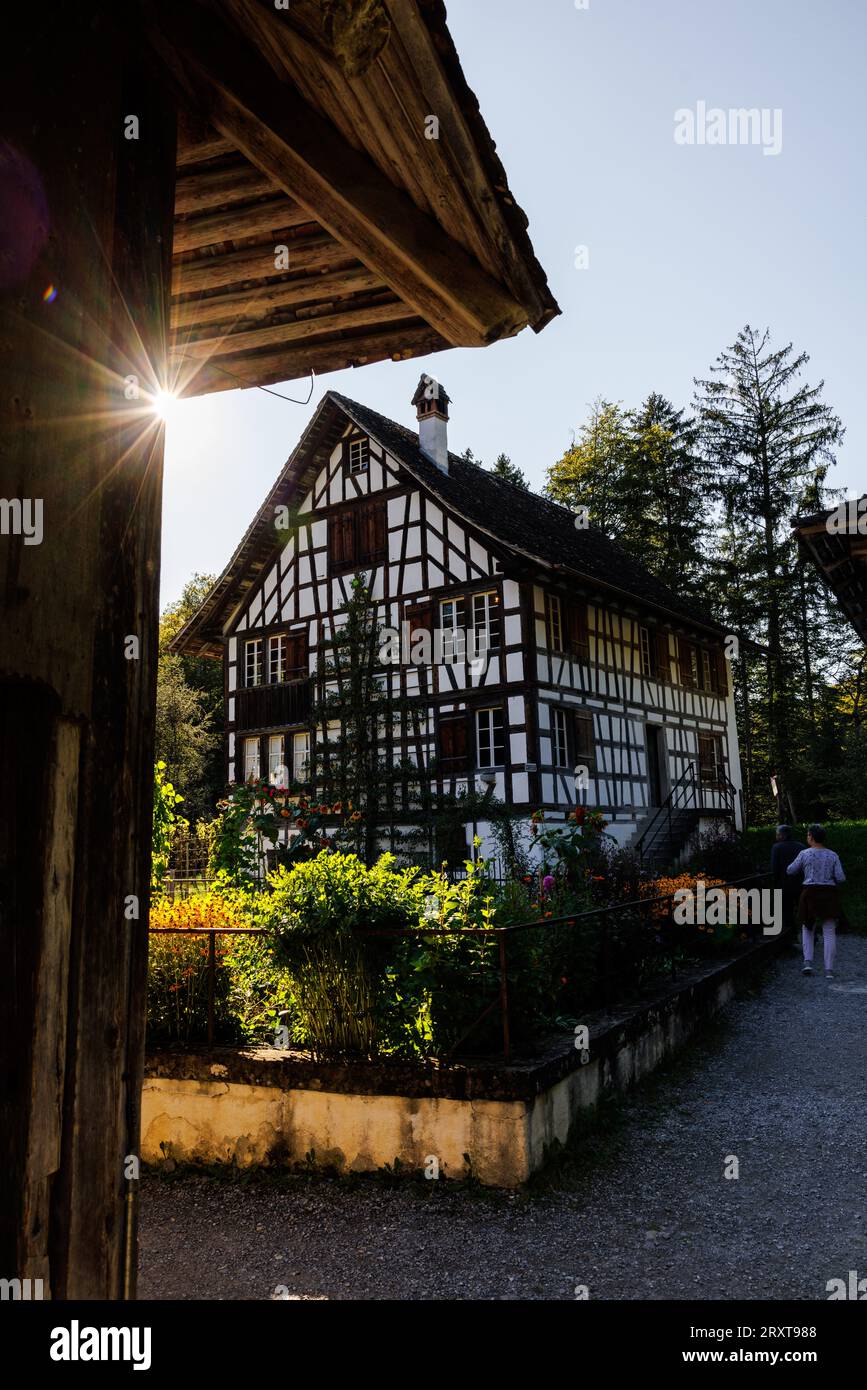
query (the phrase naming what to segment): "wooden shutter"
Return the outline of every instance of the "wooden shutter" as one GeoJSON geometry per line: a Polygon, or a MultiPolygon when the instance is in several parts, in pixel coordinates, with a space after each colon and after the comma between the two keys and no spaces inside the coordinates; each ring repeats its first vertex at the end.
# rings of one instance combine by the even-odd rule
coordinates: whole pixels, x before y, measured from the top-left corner
{"type": "Polygon", "coordinates": [[[439,722],[439,763],[442,771],[449,773],[460,772],[466,770],[468,759],[468,717],[464,714],[441,716],[439,722]]]}
{"type": "Polygon", "coordinates": [[[587,603],[583,601],[571,601],[561,605],[563,612],[563,620],[567,628],[567,638],[570,652],[580,660],[589,660],[589,636],[587,603]]]}
{"type": "Polygon", "coordinates": [[[588,767],[591,771],[595,769],[595,747],[593,729],[593,717],[591,713],[583,711],[574,711],[572,725],[573,735],[573,755],[572,760],[575,766],[583,765],[588,767]]]}
{"type": "Polygon", "coordinates": [[[354,518],[351,510],[333,514],[328,520],[329,560],[332,565],[339,566],[352,565],[356,559],[354,518]]]}
{"type": "Polygon", "coordinates": [[[729,696],[729,686],[728,665],[724,650],[718,649],[711,657],[715,658],[714,665],[716,677],[716,689],[718,694],[725,698],[729,696]]]}
{"type": "Polygon", "coordinates": [[[698,739],[698,746],[700,778],[702,785],[712,785],[716,783],[717,779],[715,736],[699,734],[698,739]]]}
{"type": "Polygon", "coordinates": [[[654,635],[655,641],[657,676],[662,680],[671,681],[671,665],[669,645],[669,635],[667,630],[657,629],[654,635]]]}
{"type": "Polygon", "coordinates": [[[377,502],[366,506],[361,510],[359,518],[359,545],[358,556],[361,561],[369,561],[385,557],[387,529],[385,503],[377,502]]]}
{"type": "Polygon", "coordinates": [[[692,655],[691,644],[681,636],[678,640],[678,659],[680,683],[683,687],[693,688],[694,684],[692,669],[692,655]]]}
{"type": "Polygon", "coordinates": [[[410,640],[415,631],[420,630],[433,631],[434,625],[434,607],[432,603],[406,606],[404,617],[409,626],[410,640]]]}
{"type": "Polygon", "coordinates": [[[292,679],[308,674],[308,640],[306,632],[288,634],[286,640],[286,680],[292,679]]]}

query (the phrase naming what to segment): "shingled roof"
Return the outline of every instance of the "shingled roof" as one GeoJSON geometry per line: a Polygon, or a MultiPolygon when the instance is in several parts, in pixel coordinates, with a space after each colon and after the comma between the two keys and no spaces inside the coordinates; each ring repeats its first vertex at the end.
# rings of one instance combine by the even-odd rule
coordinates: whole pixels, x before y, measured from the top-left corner
{"type": "Polygon", "coordinates": [[[232,559],[196,614],[174,639],[173,650],[194,654],[218,656],[223,626],[242,597],[273,558],[275,548],[273,525],[274,507],[294,500],[309,484],[342,434],[347,418],[378,443],[441,504],[488,538],[502,558],[519,560],[527,573],[578,581],[636,602],[671,620],[719,634],[727,631],[704,608],[670,589],[597,527],[576,528],[574,515],[569,509],[503,479],[481,466],[450,452],[448,474],[435,466],[420,450],[417,433],[334,391],[328,391],[232,559]]]}

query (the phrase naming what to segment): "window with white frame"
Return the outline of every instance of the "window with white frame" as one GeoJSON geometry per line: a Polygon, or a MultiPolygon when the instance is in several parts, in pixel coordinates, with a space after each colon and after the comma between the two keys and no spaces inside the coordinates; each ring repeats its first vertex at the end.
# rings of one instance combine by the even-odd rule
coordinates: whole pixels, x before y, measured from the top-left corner
{"type": "Polygon", "coordinates": [[[443,655],[444,660],[459,660],[465,658],[465,603],[463,597],[440,601],[440,626],[442,633],[443,655]]]}
{"type": "Polygon", "coordinates": [[[260,773],[260,746],[258,738],[246,738],[243,745],[244,759],[244,778],[245,782],[258,780],[260,773]]]}
{"type": "Polygon", "coordinates": [[[287,639],[285,634],[269,636],[268,641],[268,679],[270,684],[282,683],[286,678],[287,639]]]}
{"type": "Polygon", "coordinates": [[[263,671],[263,642],[261,638],[246,641],[245,648],[245,685],[254,686],[262,683],[263,671]]]}
{"type": "Polygon", "coordinates": [[[366,438],[352,440],[349,445],[348,456],[348,467],[351,477],[368,472],[369,462],[369,442],[366,438]]]}
{"type": "Polygon", "coordinates": [[[268,752],[269,764],[269,782],[273,786],[282,788],[286,786],[288,781],[288,774],[285,762],[285,741],[283,735],[270,735],[269,740],[269,748],[268,752]]]}
{"type": "Polygon", "coordinates": [[[309,731],[293,734],[293,781],[300,783],[307,782],[309,775],[310,737],[309,731]]]}
{"type": "Polygon", "coordinates": [[[563,635],[562,611],[560,596],[553,594],[546,594],[546,613],[547,641],[548,649],[553,652],[564,652],[563,635]]]}
{"type": "Polygon", "coordinates": [[[477,763],[480,768],[498,767],[503,765],[505,760],[505,748],[503,711],[501,706],[477,710],[475,718],[476,726],[477,763]]]}
{"type": "Polygon", "coordinates": [[[499,594],[495,591],[489,591],[472,595],[472,607],[473,627],[477,644],[483,639],[488,651],[497,650],[500,643],[500,613],[499,594]]]}
{"type": "Polygon", "coordinates": [[[565,710],[556,707],[552,712],[552,757],[553,765],[557,767],[568,767],[568,752],[567,715],[565,710]]]}

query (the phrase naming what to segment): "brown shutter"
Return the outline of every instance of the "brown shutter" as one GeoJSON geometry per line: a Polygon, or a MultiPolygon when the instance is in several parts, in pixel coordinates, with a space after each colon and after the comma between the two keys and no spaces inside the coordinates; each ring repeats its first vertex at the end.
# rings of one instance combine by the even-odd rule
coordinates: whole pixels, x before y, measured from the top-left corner
{"type": "Polygon", "coordinates": [[[656,657],[657,674],[660,680],[671,681],[671,665],[669,645],[669,635],[667,630],[657,629],[655,633],[656,657]]]}
{"type": "Polygon", "coordinates": [[[328,522],[329,560],[332,565],[342,566],[354,563],[356,554],[355,549],[355,533],[354,518],[350,510],[331,515],[328,522]]]}
{"type": "Polygon", "coordinates": [[[685,638],[678,638],[679,684],[690,689],[694,686],[692,667],[691,645],[685,638]]]}
{"type": "Polygon", "coordinates": [[[444,772],[459,772],[466,769],[468,760],[468,717],[464,714],[442,716],[439,721],[439,760],[441,768],[444,772]]]}
{"type": "Polygon", "coordinates": [[[359,517],[360,534],[359,558],[366,561],[385,557],[387,530],[385,504],[377,502],[363,508],[359,517]]]}
{"type": "Polygon", "coordinates": [[[308,673],[308,663],[307,632],[288,634],[286,641],[286,676],[288,680],[308,673]]]}
{"type": "Polygon", "coordinates": [[[709,785],[714,783],[716,779],[714,736],[698,734],[698,749],[700,778],[702,785],[709,785]]]}
{"type": "Polygon", "coordinates": [[[725,653],[721,648],[712,655],[715,657],[715,665],[717,693],[726,699],[729,694],[729,686],[728,665],[725,653]]]}
{"type": "Polygon", "coordinates": [[[593,732],[593,718],[591,713],[576,710],[573,714],[573,761],[575,765],[586,765],[591,771],[595,769],[595,748],[593,732]]]}
{"type": "Polygon", "coordinates": [[[563,620],[567,627],[567,638],[570,652],[580,660],[589,660],[589,643],[588,610],[586,602],[582,601],[571,601],[564,604],[563,620]]]}
{"type": "Polygon", "coordinates": [[[434,607],[433,603],[406,606],[404,617],[409,626],[410,640],[415,630],[425,630],[432,633],[434,625],[434,607]]]}

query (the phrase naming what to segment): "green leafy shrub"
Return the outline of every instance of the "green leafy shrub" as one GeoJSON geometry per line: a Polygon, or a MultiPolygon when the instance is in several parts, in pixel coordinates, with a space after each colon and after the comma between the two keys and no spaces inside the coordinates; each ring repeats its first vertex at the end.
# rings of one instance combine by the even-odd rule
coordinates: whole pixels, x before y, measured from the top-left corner
{"type": "Polygon", "coordinates": [[[418,869],[396,871],[394,857],[386,854],[370,869],[353,854],[323,853],[290,871],[281,867],[269,877],[270,892],[255,897],[254,919],[270,933],[272,960],[286,974],[296,1010],[295,1035],[317,1057],[352,1055],[374,1057],[384,1053],[414,1054],[427,1036],[424,1003],[408,987],[411,938],[374,932],[395,933],[419,921],[421,902],[418,869]]]}

